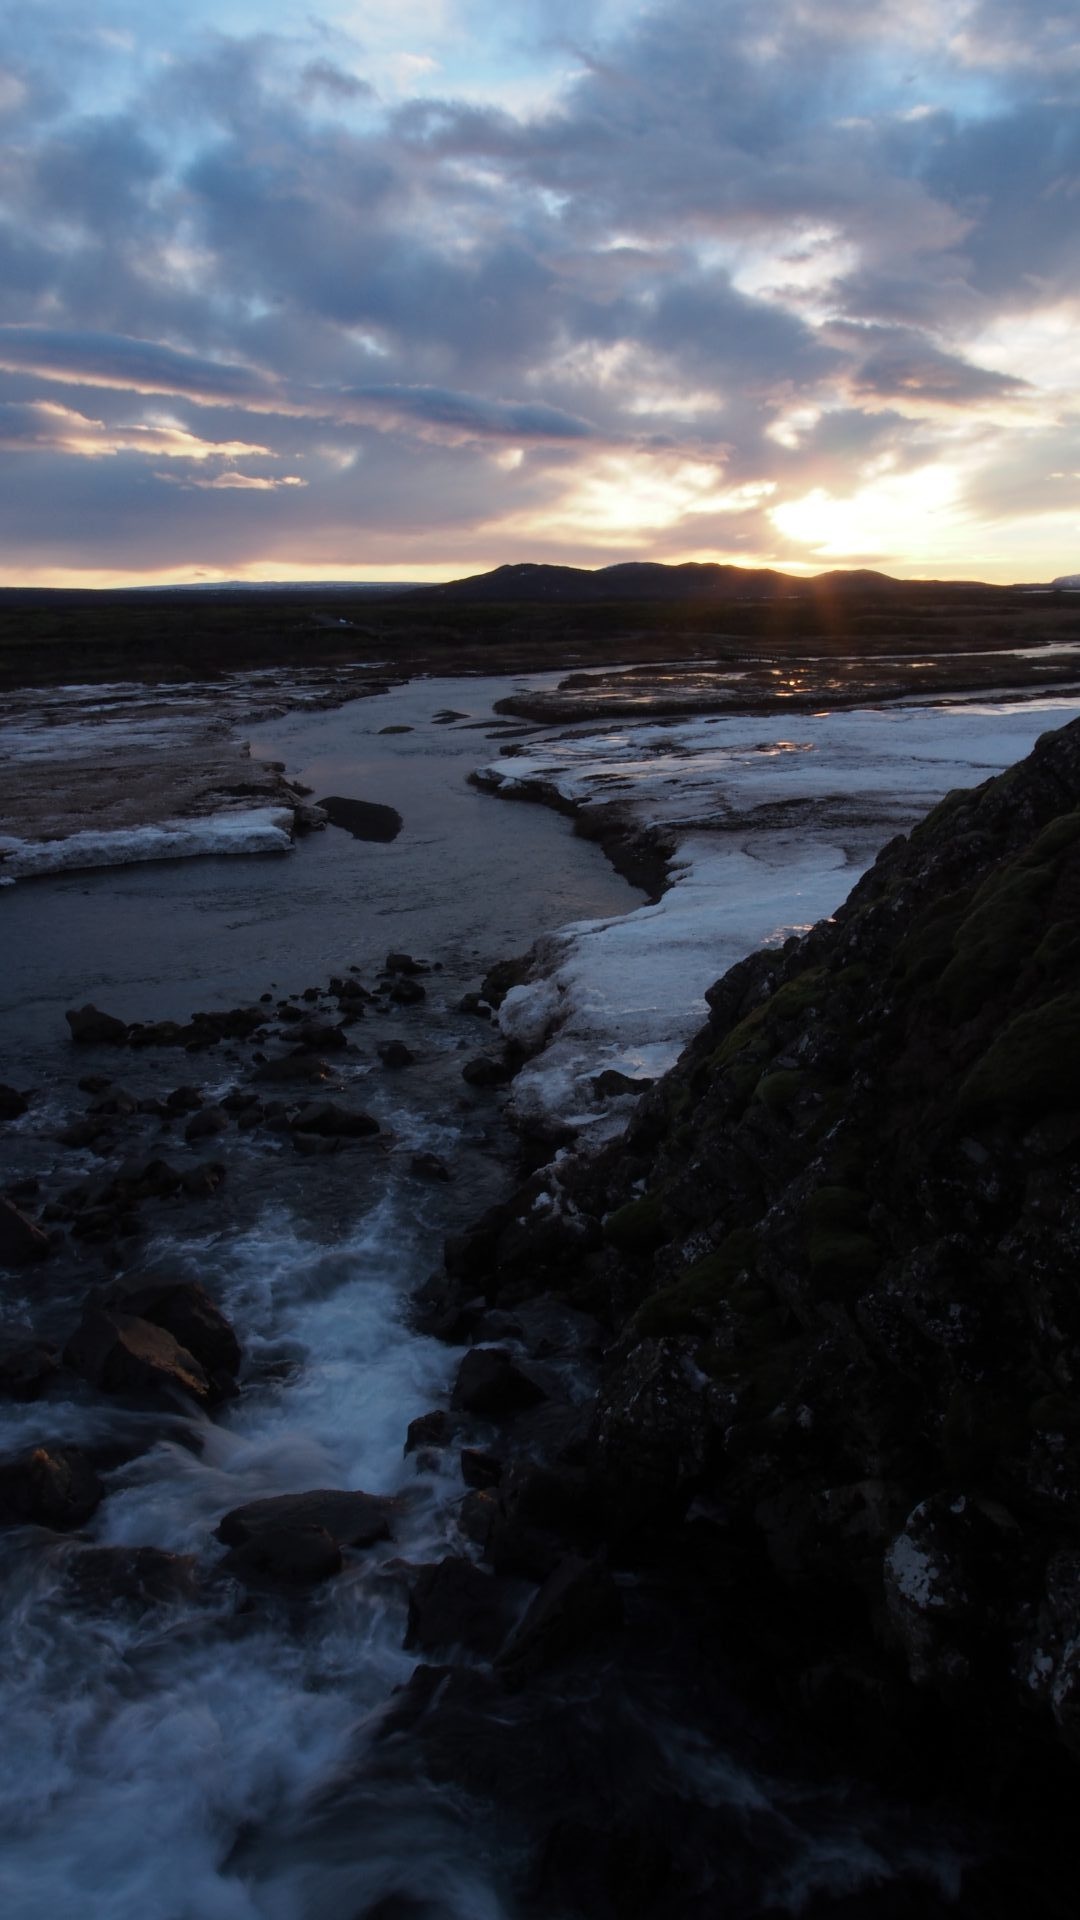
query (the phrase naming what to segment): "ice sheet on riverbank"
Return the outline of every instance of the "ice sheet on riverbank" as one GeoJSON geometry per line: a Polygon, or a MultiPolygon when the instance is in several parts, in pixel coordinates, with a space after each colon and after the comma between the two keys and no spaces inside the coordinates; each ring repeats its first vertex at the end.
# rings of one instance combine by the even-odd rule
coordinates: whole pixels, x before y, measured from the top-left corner
{"type": "Polygon", "coordinates": [[[616,920],[587,922],[563,929],[538,948],[544,977],[510,992],[499,1015],[503,1033],[531,1049],[547,1042],[513,1082],[512,1109],[527,1126],[562,1120],[602,1138],[623,1122],[626,1101],[598,1102],[591,1080],[607,1067],[638,1080],[650,1080],[669,1068],[704,1015],[704,990],[738,959],[835,911],[886,840],[910,825],[951,788],[978,784],[1027,754],[1039,734],[1080,714],[1076,697],[1014,704],[900,707],[799,717],[794,723],[754,716],[574,733],[545,739],[482,770],[482,784],[507,796],[544,793],[580,807],[615,802],[627,821],[675,835],[679,844],[668,890],[659,902],[616,920]]]}
{"type": "Polygon", "coordinates": [[[205,855],[284,853],[292,849],[293,812],[288,808],[258,807],[184,820],[166,820],[155,825],[102,831],[87,829],[58,839],[31,841],[0,834],[0,884],[8,885],[19,879],[73,869],[88,869],[205,855]]]}

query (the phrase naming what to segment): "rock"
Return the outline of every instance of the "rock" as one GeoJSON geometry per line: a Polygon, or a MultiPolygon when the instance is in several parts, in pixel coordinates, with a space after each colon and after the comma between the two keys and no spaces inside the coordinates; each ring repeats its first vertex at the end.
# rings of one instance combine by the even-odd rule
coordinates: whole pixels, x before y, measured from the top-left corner
{"type": "Polygon", "coordinates": [[[229,1121],[228,1115],[219,1108],[208,1108],[194,1114],[185,1127],[184,1133],[185,1139],[189,1144],[212,1137],[228,1129],[229,1121]]]}
{"type": "Polygon", "coordinates": [[[168,1330],[142,1318],[91,1305],[64,1350],[65,1363],[104,1392],[155,1397],[178,1393],[206,1405],[214,1398],[211,1382],[204,1367],[168,1330]]]}
{"type": "Polygon", "coordinates": [[[510,1063],[487,1054],[480,1054],[467,1061],[462,1069],[462,1077],[466,1083],[479,1089],[492,1089],[504,1086],[513,1078],[513,1068],[510,1063]]]}
{"type": "Polygon", "coordinates": [[[401,831],[403,824],[402,816],[393,807],[342,796],[330,796],[318,800],[317,805],[332,825],[341,828],[360,840],[386,843],[394,840],[401,831]]]}
{"type": "Polygon", "coordinates": [[[490,1020],[492,1016],[492,1008],[479,992],[471,991],[465,994],[457,1004],[456,1011],[490,1020]]]}
{"type": "Polygon", "coordinates": [[[77,1082],[79,1090],[91,1095],[101,1094],[114,1084],[109,1076],[95,1073],[80,1077],[77,1082]]]}
{"type": "Polygon", "coordinates": [[[666,1524],[681,1513],[702,1479],[722,1429],[725,1412],[723,1398],[697,1370],[693,1340],[671,1338],[642,1340],[603,1384],[594,1416],[593,1442],[598,1468],[606,1484],[611,1520],[637,1534],[657,1523],[666,1524]]]}
{"type": "Polygon", "coordinates": [[[406,1458],[420,1447],[445,1447],[452,1437],[453,1423],[449,1414],[444,1410],[438,1409],[417,1417],[409,1423],[404,1450],[406,1458]]]}
{"type": "Polygon", "coordinates": [[[292,1029],[292,1039],[310,1052],[345,1051],[349,1044],[348,1038],[342,1027],[325,1021],[317,1020],[307,1020],[292,1029]]]}
{"type": "Polygon", "coordinates": [[[411,1049],[402,1042],[396,1039],[380,1045],[376,1051],[384,1067],[390,1069],[399,1069],[407,1067],[415,1063],[417,1056],[411,1049]]]}
{"type": "Polygon", "coordinates": [[[603,1515],[591,1479],[579,1469],[546,1465],[520,1458],[509,1465],[502,1475],[498,1491],[496,1518],[488,1543],[488,1556],[497,1573],[518,1573],[533,1579],[545,1579],[570,1547],[584,1552],[600,1530],[603,1515]]]}
{"type": "Polygon", "coordinates": [[[19,1268],[34,1264],[47,1258],[51,1250],[51,1244],[47,1235],[10,1200],[0,1198],[0,1266],[19,1268]]]}
{"type": "Polygon", "coordinates": [[[199,1282],[149,1274],[130,1276],[109,1290],[103,1304],[109,1309],[147,1320],[169,1332],[180,1345],[194,1356],[212,1379],[216,1376],[235,1377],[241,1366],[241,1349],[230,1322],[199,1282]]]}
{"type": "Polygon", "coordinates": [[[369,1114],[330,1103],[308,1103],[290,1122],[294,1132],[337,1138],[360,1138],[377,1134],[380,1130],[378,1122],[369,1114]]]}
{"type": "Polygon", "coordinates": [[[596,1099],[601,1100],[627,1094],[638,1096],[654,1085],[654,1080],[647,1078],[635,1078],[625,1074],[618,1070],[609,1068],[592,1077],[589,1084],[596,1099]]]}
{"type": "Polygon", "coordinates": [[[204,1106],[204,1098],[202,1092],[193,1085],[182,1085],[172,1090],[166,1097],[166,1106],[168,1111],[175,1114],[196,1112],[204,1106]]]}
{"type": "Polygon", "coordinates": [[[473,1489],[486,1490],[497,1486],[502,1478],[503,1464],[495,1455],[476,1448],[465,1448],[460,1455],[462,1476],[467,1486],[473,1489]]]}
{"type": "Polygon", "coordinates": [[[72,1040],[79,1044],[96,1044],[123,1045],[127,1042],[129,1031],[128,1024],[89,1004],[80,1009],[68,1011],[65,1016],[69,1026],[72,1040]]]}
{"type": "Polygon", "coordinates": [[[173,1605],[191,1606],[199,1597],[200,1587],[195,1556],[176,1554],[152,1547],[99,1546],[83,1548],[65,1558],[63,1577],[64,1588],[71,1603],[98,1612],[120,1605],[143,1611],[152,1606],[173,1605]]]}
{"type": "Polygon", "coordinates": [[[426,998],[426,991],[420,981],[407,975],[400,975],[395,978],[389,992],[389,998],[394,1004],[406,1006],[422,1003],[426,998]]]}
{"type": "Polygon", "coordinates": [[[130,1117],[139,1111],[139,1102],[135,1095],[112,1084],[108,1089],[92,1102],[88,1110],[89,1114],[122,1117],[130,1117]]]}
{"type": "Polygon", "coordinates": [[[34,1400],[59,1370],[59,1358],[54,1348],[37,1342],[5,1348],[0,1354],[0,1395],[19,1401],[34,1400]]]}
{"type": "Polygon", "coordinates": [[[622,1619],[622,1601],[610,1571],[602,1561],[567,1554],[549,1574],[497,1657],[497,1669],[504,1677],[518,1683],[534,1673],[579,1652],[599,1636],[618,1627],[622,1619]]]}
{"type": "Polygon", "coordinates": [[[206,1197],[216,1192],[226,1177],[226,1169],[223,1163],[211,1161],[200,1163],[183,1171],[178,1178],[182,1191],[192,1197],[206,1197]]]}
{"type": "Polygon", "coordinates": [[[428,965],[403,952],[389,951],[384,962],[383,971],[387,974],[409,976],[413,976],[430,971],[428,965]]]}
{"type": "Polygon", "coordinates": [[[440,1562],[421,1568],[411,1589],[405,1647],[427,1650],[460,1646],[480,1655],[492,1655],[505,1638],[510,1617],[507,1597],[500,1583],[469,1560],[449,1555],[440,1562]]]}
{"type": "Polygon", "coordinates": [[[518,1366],[508,1350],[495,1348],[475,1348],[464,1357],[458,1372],[451,1400],[452,1408],[495,1420],[507,1418],[538,1403],[547,1397],[543,1388],[518,1366]]]}
{"type": "Polygon", "coordinates": [[[451,1170],[439,1156],[429,1152],[421,1152],[412,1155],[410,1159],[410,1171],[418,1177],[429,1181],[448,1182],[452,1179],[451,1170]]]}
{"type": "Polygon", "coordinates": [[[377,730],[380,736],[406,734],[414,730],[412,726],[407,724],[401,723],[386,726],[377,730]]]}
{"type": "Polygon", "coordinates": [[[63,1129],[56,1137],[59,1143],[70,1148],[81,1150],[95,1147],[98,1141],[104,1139],[109,1140],[113,1137],[114,1129],[110,1118],[106,1116],[87,1117],[87,1118],[74,1122],[63,1129]]]}
{"type": "Polygon", "coordinates": [[[497,1501],[491,1489],[476,1489],[469,1492],[459,1504],[457,1518],[458,1526],[463,1535],[483,1551],[487,1548],[497,1517],[497,1501]]]}
{"type": "Polygon", "coordinates": [[[230,1561],[240,1572],[289,1581],[310,1583],[330,1577],[341,1570],[343,1547],[364,1548],[391,1537],[390,1522],[394,1501],[353,1491],[320,1489],[259,1499],[224,1515],[216,1530],[216,1537],[233,1551],[230,1561]]]}
{"type": "Polygon", "coordinates": [[[5,1083],[0,1083],[0,1120],[9,1120],[21,1117],[28,1109],[29,1101],[26,1095],[5,1083]]]}
{"type": "Polygon", "coordinates": [[[0,1524],[35,1524],[66,1532],[85,1524],[104,1497],[104,1489],[95,1471],[77,1449],[41,1444],[0,1465],[0,1524]]]}
{"type": "Polygon", "coordinates": [[[335,1076],[329,1065],[301,1049],[295,1052],[267,1060],[257,1067],[252,1077],[256,1083],[285,1084],[299,1082],[313,1084],[333,1081],[335,1076]]]}

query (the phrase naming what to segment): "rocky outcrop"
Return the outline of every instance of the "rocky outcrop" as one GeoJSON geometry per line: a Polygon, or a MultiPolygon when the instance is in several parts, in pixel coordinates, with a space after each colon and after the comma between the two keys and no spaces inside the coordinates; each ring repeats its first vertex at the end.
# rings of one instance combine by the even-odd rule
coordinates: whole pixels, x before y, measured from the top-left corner
{"type": "Polygon", "coordinates": [[[587,1465],[604,1518],[597,1533],[622,1560],[704,1553],[718,1606],[754,1635],[756,1614],[776,1621],[776,1592],[799,1595],[769,1656],[788,1695],[808,1698],[859,1666],[867,1699],[902,1681],[923,1710],[975,1722],[998,1753],[1018,1736],[1058,1737],[1080,1754],[1080,1179],[1080,722],[1042,738],[1027,761],[977,790],[949,795],[910,836],[891,842],[832,922],[736,966],[709,991],[710,1018],[675,1068],[639,1102],[626,1136],[591,1162],[559,1163],[448,1250],[448,1281],[429,1295],[433,1318],[460,1335],[466,1300],[516,1304],[542,1288],[603,1317],[613,1339],[591,1425],[587,1465]]]}

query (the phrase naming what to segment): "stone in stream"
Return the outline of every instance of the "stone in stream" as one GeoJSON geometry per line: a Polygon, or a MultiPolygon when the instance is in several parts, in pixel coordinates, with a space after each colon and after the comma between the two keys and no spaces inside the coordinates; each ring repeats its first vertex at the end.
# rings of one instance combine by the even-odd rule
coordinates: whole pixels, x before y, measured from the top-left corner
{"type": "Polygon", "coordinates": [[[0,1083],[0,1120],[9,1120],[19,1118],[28,1110],[29,1102],[26,1095],[13,1087],[4,1083],[0,1083]]]}
{"type": "Polygon", "coordinates": [[[405,1458],[420,1448],[440,1448],[448,1445],[453,1434],[455,1424],[449,1414],[443,1409],[436,1409],[415,1418],[409,1423],[404,1450],[405,1458]]]}
{"type": "Polygon", "coordinates": [[[349,1045],[348,1038],[342,1027],[323,1020],[309,1019],[294,1027],[290,1036],[295,1043],[311,1052],[342,1051],[349,1045]]]}
{"type": "Polygon", "coordinates": [[[178,1392],[205,1405],[217,1396],[204,1366],[168,1330],[143,1318],[91,1305],[64,1350],[65,1363],[94,1386],[108,1393],[170,1398],[178,1392]]]}
{"type": "Polygon", "coordinates": [[[51,1244],[47,1235],[10,1200],[0,1198],[0,1266],[20,1268],[46,1259],[51,1251],[51,1244]]]}
{"type": "Polygon", "coordinates": [[[98,1044],[123,1045],[127,1042],[129,1031],[128,1024],[90,1004],[80,1009],[68,1010],[65,1015],[73,1041],[79,1044],[98,1044]]]}
{"type": "Polygon", "coordinates": [[[97,1142],[105,1138],[111,1138],[114,1131],[111,1118],[103,1115],[85,1117],[72,1123],[60,1131],[56,1136],[58,1143],[77,1150],[95,1147],[97,1142]]]}
{"type": "Polygon", "coordinates": [[[333,1082],[335,1075],[329,1065],[302,1048],[285,1055],[266,1060],[256,1068],[252,1078],[256,1083],[285,1084],[301,1082],[313,1085],[333,1082]]]}
{"type": "Polygon", "coordinates": [[[417,1056],[409,1047],[399,1040],[394,1039],[378,1046],[377,1051],[382,1065],[388,1069],[395,1070],[407,1067],[415,1063],[417,1056]]]}
{"type": "Polygon", "coordinates": [[[174,1089],[166,1096],[166,1106],[169,1112],[176,1114],[196,1112],[204,1106],[204,1099],[200,1090],[194,1086],[185,1084],[174,1089]]]}
{"type": "Polygon", "coordinates": [[[350,1109],[328,1102],[310,1102],[290,1122],[293,1131],[335,1138],[357,1138],[370,1136],[380,1132],[379,1123],[369,1113],[350,1109]]]}
{"type": "Polygon", "coordinates": [[[475,1348],[466,1355],[460,1366],[451,1398],[451,1408],[494,1419],[505,1418],[539,1403],[547,1397],[544,1389],[517,1365],[508,1350],[496,1348],[475,1348]]]}
{"type": "Polygon", "coordinates": [[[487,1490],[497,1486],[502,1478],[504,1464],[494,1455],[481,1449],[467,1448],[460,1453],[460,1463],[463,1479],[468,1487],[475,1490],[487,1490]]]}
{"type": "Polygon", "coordinates": [[[424,1151],[412,1155],[410,1159],[410,1171],[418,1177],[429,1181],[448,1182],[452,1179],[451,1170],[441,1158],[433,1153],[424,1151]]]}
{"type": "Polygon", "coordinates": [[[405,952],[392,950],[387,953],[383,968],[383,973],[395,975],[414,976],[431,971],[428,964],[417,960],[405,952]]]}
{"type": "Polygon", "coordinates": [[[226,1130],[229,1124],[228,1115],[219,1108],[208,1108],[194,1114],[185,1127],[184,1136],[188,1144],[213,1136],[226,1130]]]}
{"type": "Polygon", "coordinates": [[[105,1611],[122,1604],[143,1611],[148,1607],[175,1604],[191,1605],[201,1597],[196,1556],[177,1554],[153,1547],[93,1546],[66,1553],[62,1580],[68,1601],[92,1611],[105,1611]]]}
{"type": "Polygon", "coordinates": [[[232,1551],[226,1564],[240,1574],[299,1584],[311,1584],[333,1576],[342,1569],[342,1547],[364,1548],[391,1537],[389,1518],[393,1510],[392,1500],[345,1490],[319,1489],[303,1493],[282,1495],[251,1502],[224,1515],[216,1530],[216,1537],[232,1551]]]}
{"type": "Polygon", "coordinates": [[[103,1483],[78,1449],[42,1444],[0,1464],[0,1524],[13,1525],[30,1523],[65,1531],[82,1526],[94,1512],[104,1495],[103,1483]]]}
{"type": "Polygon", "coordinates": [[[496,1658],[497,1671],[507,1680],[517,1685],[535,1673],[580,1651],[600,1636],[621,1625],[622,1602],[611,1573],[602,1561],[570,1554],[561,1559],[544,1582],[496,1658]]]}
{"type": "Polygon", "coordinates": [[[59,1358],[54,1349],[42,1343],[30,1342],[9,1347],[0,1352],[0,1395],[19,1401],[27,1402],[38,1397],[43,1388],[59,1371],[59,1358]]]}
{"type": "Polygon", "coordinates": [[[401,831],[403,824],[402,816],[393,807],[342,796],[327,796],[316,803],[331,824],[346,831],[359,840],[387,843],[393,841],[401,831]]]}
{"type": "Polygon", "coordinates": [[[480,1054],[470,1059],[462,1068],[462,1077],[466,1083],[479,1089],[494,1089],[505,1085],[513,1078],[513,1068],[508,1062],[487,1054],[480,1054]]]}
{"type": "Polygon", "coordinates": [[[442,1561],[420,1568],[411,1588],[405,1648],[432,1649],[459,1645],[477,1654],[493,1654],[505,1639],[512,1615],[511,1602],[503,1584],[463,1557],[447,1556],[442,1561]]]}
{"type": "Polygon", "coordinates": [[[406,974],[397,974],[389,991],[389,998],[392,1003],[405,1006],[418,1004],[426,1000],[426,990],[418,979],[406,974]]]}
{"type": "Polygon", "coordinates": [[[110,1288],[103,1303],[106,1308],[144,1319],[168,1331],[181,1346],[194,1356],[210,1376],[236,1376],[241,1364],[241,1348],[229,1320],[199,1282],[152,1274],[130,1276],[110,1288]]]}

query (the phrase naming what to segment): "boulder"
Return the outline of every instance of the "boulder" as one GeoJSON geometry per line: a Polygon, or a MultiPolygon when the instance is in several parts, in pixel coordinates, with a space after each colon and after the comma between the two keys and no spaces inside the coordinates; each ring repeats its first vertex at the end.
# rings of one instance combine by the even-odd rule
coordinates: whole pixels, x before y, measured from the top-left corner
{"type": "Polygon", "coordinates": [[[389,992],[389,999],[397,1005],[412,1005],[422,1003],[426,998],[426,991],[420,981],[407,975],[397,975],[389,992]]]}
{"type": "Polygon", "coordinates": [[[331,1578],[341,1571],[343,1560],[340,1545],[326,1529],[315,1524],[293,1522],[267,1525],[233,1548],[226,1559],[225,1567],[245,1578],[289,1585],[310,1585],[331,1578]]]}
{"type": "Polygon", "coordinates": [[[418,961],[406,953],[397,951],[389,951],[385,960],[383,970],[386,974],[413,976],[428,972],[429,968],[425,963],[418,961]]]}
{"type": "Polygon", "coordinates": [[[263,1061],[256,1069],[252,1077],[255,1082],[272,1084],[301,1082],[309,1084],[324,1084],[334,1079],[334,1073],[328,1064],[301,1048],[294,1052],[263,1061]]]}
{"type": "Polygon", "coordinates": [[[19,1401],[29,1401],[37,1398],[43,1389],[59,1370],[59,1359],[55,1349],[41,1343],[33,1342],[9,1347],[0,1353],[0,1395],[19,1401]]]}
{"type": "Polygon", "coordinates": [[[0,1198],[0,1266],[20,1268],[36,1263],[47,1258],[52,1248],[47,1235],[10,1200],[0,1198]]]}
{"type": "Polygon", "coordinates": [[[322,1020],[306,1020],[301,1024],[293,1027],[291,1037],[294,1042],[310,1052],[343,1051],[349,1046],[347,1035],[341,1026],[322,1020]]]}
{"type": "Polygon", "coordinates": [[[460,1646],[480,1655],[493,1655],[505,1637],[511,1619],[508,1598],[501,1583],[467,1559],[449,1555],[441,1561],[421,1568],[411,1589],[405,1647],[429,1650],[442,1647],[460,1646]]]}
{"type": "Polygon", "coordinates": [[[360,841],[391,842],[396,838],[403,825],[402,816],[393,807],[343,796],[326,796],[315,803],[331,824],[344,830],[360,841]]]}
{"type": "Polygon", "coordinates": [[[241,1365],[241,1350],[231,1323],[199,1282],[150,1274],[131,1276],[111,1289],[106,1297],[105,1307],[146,1320],[168,1331],[182,1347],[197,1359],[209,1376],[235,1377],[241,1365]]]}
{"type": "Polygon", "coordinates": [[[414,1064],[417,1056],[409,1047],[399,1040],[392,1040],[379,1046],[377,1050],[382,1065],[389,1069],[401,1069],[414,1064]]]}
{"type": "Polygon", "coordinates": [[[0,1120],[9,1120],[19,1118],[28,1110],[29,1102],[27,1096],[13,1087],[0,1082],[0,1120]]]}
{"type": "Polygon", "coordinates": [[[292,1131],[336,1138],[356,1138],[374,1135],[380,1131],[379,1124],[370,1114],[346,1108],[329,1102],[319,1103],[312,1102],[304,1106],[291,1122],[292,1131]]]}
{"type": "Polygon", "coordinates": [[[152,1547],[88,1546],[67,1555],[63,1577],[64,1591],[72,1604],[100,1612],[122,1604],[141,1612],[151,1606],[178,1604],[189,1605],[200,1597],[196,1556],[176,1554],[152,1547]]]}
{"type": "Polygon", "coordinates": [[[96,1509],[105,1493],[102,1484],[87,1460],[77,1449],[44,1444],[30,1449],[0,1465],[0,1523],[11,1525],[32,1523],[64,1532],[84,1525],[96,1509]]]}
{"type": "Polygon", "coordinates": [[[191,1085],[182,1085],[172,1090],[166,1097],[166,1107],[170,1113],[193,1113],[202,1108],[204,1103],[203,1095],[199,1089],[191,1085]]]}
{"type": "Polygon", "coordinates": [[[216,1536],[224,1545],[242,1548],[271,1531],[304,1528],[322,1530],[340,1546],[364,1548],[391,1537],[390,1519],[395,1507],[392,1499],[350,1490],[320,1489],[259,1499],[226,1513],[216,1529],[216,1536]]]}
{"type": "Polygon", "coordinates": [[[178,1393],[206,1405],[216,1396],[205,1368],[168,1330],[142,1318],[92,1305],[64,1350],[65,1363],[104,1392],[156,1397],[178,1393]]]}
{"type": "Polygon", "coordinates": [[[453,1433],[454,1423],[446,1410],[437,1409],[417,1417],[409,1423],[404,1450],[405,1458],[420,1448],[440,1448],[448,1445],[453,1433]]]}
{"type": "Polygon", "coordinates": [[[410,1171],[419,1178],[430,1181],[449,1182],[452,1178],[451,1170],[438,1155],[427,1151],[414,1154],[410,1157],[410,1171]]]}
{"type": "Polygon", "coordinates": [[[189,1144],[212,1137],[226,1130],[229,1124],[229,1117],[218,1107],[205,1109],[194,1114],[185,1127],[185,1139],[189,1144]]]}
{"type": "Polygon", "coordinates": [[[543,1388],[518,1366],[508,1350],[497,1348],[475,1348],[466,1355],[460,1366],[451,1398],[451,1407],[494,1420],[506,1418],[535,1405],[547,1397],[543,1388]]]}
{"type": "Polygon", "coordinates": [[[503,1464],[495,1455],[477,1448],[465,1448],[460,1455],[460,1463],[463,1480],[470,1489],[487,1490],[497,1486],[502,1478],[503,1464]]]}
{"type": "Polygon", "coordinates": [[[462,1077],[469,1085],[482,1090],[499,1088],[507,1084],[513,1077],[513,1068],[510,1063],[488,1054],[480,1054],[467,1061],[462,1069],[462,1077]]]}
{"type": "Polygon", "coordinates": [[[567,1555],[558,1563],[537,1592],[497,1658],[497,1669],[507,1679],[518,1683],[534,1673],[579,1652],[599,1636],[619,1626],[622,1618],[622,1602],[612,1575],[602,1560],[567,1555]]]}
{"type": "Polygon", "coordinates": [[[98,1009],[90,1003],[82,1008],[67,1011],[65,1015],[73,1041],[79,1044],[96,1044],[123,1045],[127,1042],[129,1031],[128,1024],[113,1016],[98,1009]]]}

